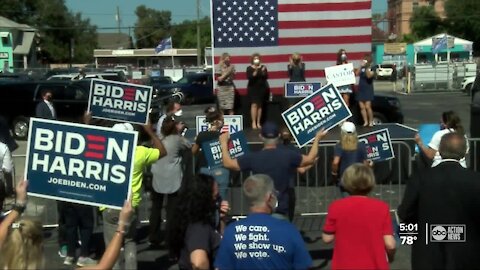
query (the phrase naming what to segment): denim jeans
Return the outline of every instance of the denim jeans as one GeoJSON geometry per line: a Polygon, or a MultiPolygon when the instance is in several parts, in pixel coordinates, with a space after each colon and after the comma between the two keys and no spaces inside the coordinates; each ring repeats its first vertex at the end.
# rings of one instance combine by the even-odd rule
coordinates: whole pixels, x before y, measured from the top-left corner
{"type": "Polygon", "coordinates": [[[230,179],[230,171],[227,169],[223,167],[214,169],[211,169],[207,167],[201,167],[199,172],[203,174],[212,176],[214,178],[218,185],[220,195],[222,199],[226,199],[226,197],[229,185],[230,179]]]}
{"type": "MultiPolygon", "coordinates": [[[[138,220],[137,209],[135,211],[131,218],[129,227],[125,228],[126,232],[124,239],[124,249],[125,269],[137,269],[137,249],[135,240],[137,224],[138,220]]],[[[120,210],[106,209],[102,212],[103,218],[103,228],[105,245],[107,246],[113,238],[116,232],[118,225],[118,221],[120,210]]],[[[122,258],[120,255],[112,269],[120,270],[120,261],[122,258]]]]}

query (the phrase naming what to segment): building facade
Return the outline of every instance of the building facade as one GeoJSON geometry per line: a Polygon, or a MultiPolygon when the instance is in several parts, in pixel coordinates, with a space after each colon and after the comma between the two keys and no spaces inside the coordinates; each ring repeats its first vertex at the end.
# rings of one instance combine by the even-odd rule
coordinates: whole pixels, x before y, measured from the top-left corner
{"type": "Polygon", "coordinates": [[[445,0],[388,0],[388,9],[387,14],[389,22],[389,33],[396,35],[399,39],[404,35],[411,33],[410,20],[416,7],[427,6],[433,6],[435,11],[442,19],[446,17],[444,8],[445,0]]]}
{"type": "Polygon", "coordinates": [[[0,16],[0,35],[1,39],[0,50],[0,69],[3,71],[8,71],[12,72],[13,69],[27,69],[31,65],[36,64],[36,56],[34,40],[37,30],[25,24],[20,24],[10,20],[7,18],[0,16]]]}

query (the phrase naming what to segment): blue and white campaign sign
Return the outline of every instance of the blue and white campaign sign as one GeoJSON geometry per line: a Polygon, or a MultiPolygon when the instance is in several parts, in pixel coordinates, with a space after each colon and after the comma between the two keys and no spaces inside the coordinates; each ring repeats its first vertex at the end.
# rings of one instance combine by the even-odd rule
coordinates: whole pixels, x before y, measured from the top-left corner
{"type": "MultiPolygon", "coordinates": [[[[227,132],[231,134],[238,132],[243,130],[243,116],[241,115],[225,115],[224,118],[224,125],[221,130],[221,132],[227,132]]],[[[206,120],[206,116],[202,115],[203,116],[196,116],[196,134],[197,134],[203,131],[207,131],[209,126],[208,127],[209,123],[206,120]]]]}
{"type": "MultiPolygon", "coordinates": [[[[219,140],[211,140],[213,141],[206,142],[202,144],[202,150],[206,158],[209,168],[215,168],[222,167],[222,155],[221,148],[219,140]]],[[[245,136],[243,132],[236,132],[238,133],[231,134],[228,143],[228,147],[231,158],[237,158],[249,152],[248,143],[245,136]]]]}
{"type": "Polygon", "coordinates": [[[305,98],[281,114],[284,120],[291,133],[300,147],[304,146],[313,140],[317,132],[323,128],[328,131],[341,122],[347,119],[352,115],[341,95],[333,84],[330,84],[325,86],[311,95],[305,98]]]}
{"type": "Polygon", "coordinates": [[[395,158],[395,156],[388,128],[379,130],[364,134],[358,136],[359,141],[364,142],[366,147],[367,159],[376,162],[389,160],[395,158]]]}
{"type": "Polygon", "coordinates": [[[352,85],[356,83],[356,79],[354,71],[354,68],[352,63],[347,63],[349,64],[337,65],[325,68],[325,74],[327,82],[334,84],[336,88],[337,87],[348,85],[352,85]]]}
{"type": "Polygon", "coordinates": [[[32,196],[97,206],[104,206],[117,209],[121,208],[131,192],[131,184],[134,153],[137,142],[137,132],[117,131],[108,128],[41,119],[31,118],[27,150],[25,173],[26,177],[29,181],[28,194],[32,196]]]}
{"type": "Polygon", "coordinates": [[[148,86],[125,83],[113,81],[96,79],[92,79],[90,89],[90,94],[88,108],[94,118],[114,120],[139,124],[147,124],[152,96],[152,87],[148,86]]]}
{"type": "Polygon", "coordinates": [[[287,82],[285,85],[285,94],[284,94],[286,98],[294,98],[305,97],[310,95],[314,92],[318,90],[322,87],[322,83],[320,82],[287,82]]]}

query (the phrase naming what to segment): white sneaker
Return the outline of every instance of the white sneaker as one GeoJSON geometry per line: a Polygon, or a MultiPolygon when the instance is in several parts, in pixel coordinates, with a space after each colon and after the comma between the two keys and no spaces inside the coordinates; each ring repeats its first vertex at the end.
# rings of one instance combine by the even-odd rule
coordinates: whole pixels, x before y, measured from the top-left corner
{"type": "Polygon", "coordinates": [[[97,261],[92,259],[89,257],[79,257],[79,259],[77,261],[77,266],[81,267],[88,266],[92,266],[97,264],[97,261]]]}
{"type": "Polygon", "coordinates": [[[75,259],[76,258],[72,257],[67,256],[67,258],[66,256],[63,264],[66,265],[72,265],[75,259]]]}

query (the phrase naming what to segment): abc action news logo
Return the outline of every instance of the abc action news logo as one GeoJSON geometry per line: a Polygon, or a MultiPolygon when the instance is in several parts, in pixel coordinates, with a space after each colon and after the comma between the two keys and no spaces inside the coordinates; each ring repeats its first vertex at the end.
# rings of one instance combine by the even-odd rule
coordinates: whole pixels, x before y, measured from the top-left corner
{"type": "MultiPolygon", "coordinates": [[[[112,134],[108,134],[94,129],[84,129],[81,135],[79,131],[83,129],[78,128],[77,132],[72,131],[58,130],[47,125],[43,127],[37,127],[35,131],[33,144],[31,145],[33,153],[30,164],[31,170],[52,175],[56,174],[65,177],[91,179],[101,181],[109,181],[116,184],[121,184],[128,180],[133,150],[137,140],[129,140],[125,138],[116,137],[112,134]]],[[[46,123],[40,122],[42,126],[46,123]]],[[[131,134],[121,134],[127,135],[134,136],[131,134]]]]}

